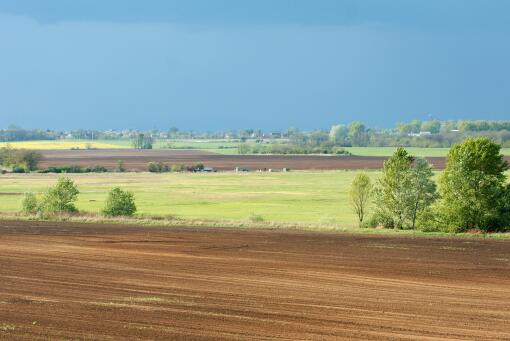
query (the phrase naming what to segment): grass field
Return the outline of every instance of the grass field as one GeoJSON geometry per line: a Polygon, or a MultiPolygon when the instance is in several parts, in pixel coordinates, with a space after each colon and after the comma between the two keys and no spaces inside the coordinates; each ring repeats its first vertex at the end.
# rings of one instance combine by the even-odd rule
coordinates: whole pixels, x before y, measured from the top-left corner
{"type": "MultiPolygon", "coordinates": [[[[391,156],[397,148],[393,147],[348,147],[344,148],[354,155],[363,156],[391,156]]],[[[450,148],[432,148],[410,147],[404,147],[411,155],[423,157],[437,157],[446,156],[450,148]]],[[[505,155],[510,155],[510,148],[502,148],[501,152],[505,155]]]]}
{"type": "MultiPolygon", "coordinates": [[[[244,220],[249,218],[252,214],[261,216],[266,221],[317,223],[331,224],[336,223],[348,226],[355,225],[356,221],[348,200],[348,188],[356,172],[348,171],[332,171],[326,172],[256,173],[174,174],[129,173],[87,174],[69,175],[78,185],[81,192],[77,206],[82,211],[99,212],[103,206],[107,191],[116,185],[135,192],[139,213],[158,215],[174,215],[180,218],[193,219],[244,220]]],[[[56,182],[58,176],[50,174],[31,174],[27,175],[0,175],[0,211],[12,212],[19,210],[23,192],[30,191],[40,193],[56,182]]],[[[380,172],[369,172],[374,179],[380,172]]]]}

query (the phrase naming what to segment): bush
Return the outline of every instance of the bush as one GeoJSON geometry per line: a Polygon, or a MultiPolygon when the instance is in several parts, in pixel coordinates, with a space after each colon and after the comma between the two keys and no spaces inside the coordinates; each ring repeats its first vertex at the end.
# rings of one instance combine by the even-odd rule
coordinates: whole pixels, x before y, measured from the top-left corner
{"type": "Polygon", "coordinates": [[[36,214],[38,210],[38,202],[36,197],[35,194],[31,193],[25,193],[24,197],[22,201],[22,212],[26,214],[36,214]]]}
{"type": "Polygon", "coordinates": [[[69,178],[61,177],[55,186],[50,188],[43,198],[40,209],[44,213],[69,213],[76,212],[77,210],[74,204],[76,202],[79,191],[73,181],[69,178]]]}
{"type": "Polygon", "coordinates": [[[131,192],[125,191],[117,187],[109,192],[108,196],[103,213],[108,216],[131,216],[137,211],[135,203],[134,196],[131,192]]]}
{"type": "Polygon", "coordinates": [[[255,223],[259,222],[263,222],[264,220],[264,218],[260,215],[254,214],[256,213],[251,213],[248,219],[251,222],[255,223]]]}

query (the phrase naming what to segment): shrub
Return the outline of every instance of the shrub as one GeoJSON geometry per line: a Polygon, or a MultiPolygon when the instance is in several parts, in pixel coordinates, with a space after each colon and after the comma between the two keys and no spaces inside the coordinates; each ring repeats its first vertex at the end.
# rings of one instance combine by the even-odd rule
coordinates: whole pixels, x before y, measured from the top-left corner
{"type": "Polygon", "coordinates": [[[31,193],[25,193],[25,194],[22,201],[22,212],[26,214],[36,214],[38,210],[38,202],[36,197],[35,194],[31,193]]]}
{"type": "Polygon", "coordinates": [[[62,177],[58,179],[57,184],[49,189],[47,193],[43,197],[41,205],[41,211],[44,213],[69,213],[76,212],[77,210],[74,204],[76,202],[79,191],[73,181],[68,178],[62,177]]]}
{"type": "Polygon", "coordinates": [[[137,211],[135,203],[134,196],[131,192],[125,191],[117,187],[111,190],[108,195],[103,213],[108,216],[131,216],[137,211]]]}

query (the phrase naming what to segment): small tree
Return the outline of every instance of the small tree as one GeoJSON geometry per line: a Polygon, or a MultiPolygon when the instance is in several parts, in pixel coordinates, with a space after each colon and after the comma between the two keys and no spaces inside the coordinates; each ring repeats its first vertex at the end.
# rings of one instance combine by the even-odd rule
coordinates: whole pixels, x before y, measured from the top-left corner
{"type": "Polygon", "coordinates": [[[355,177],[351,185],[350,194],[351,203],[358,218],[359,226],[361,227],[363,223],[365,217],[367,213],[367,209],[369,204],[372,192],[372,187],[371,181],[368,175],[364,173],[358,173],[355,177]]]}
{"type": "Polygon", "coordinates": [[[125,191],[117,187],[111,190],[108,195],[103,213],[108,216],[131,216],[135,213],[137,209],[135,203],[134,196],[131,192],[125,191]]]}
{"type": "Polygon", "coordinates": [[[36,197],[35,194],[31,193],[25,193],[24,197],[22,201],[22,212],[25,214],[36,214],[38,210],[38,202],[36,197]]]}
{"type": "Polygon", "coordinates": [[[60,177],[56,185],[50,188],[43,198],[42,203],[42,210],[47,213],[69,213],[76,212],[77,210],[74,204],[76,202],[79,191],[74,183],[71,179],[64,177],[60,177]]]}

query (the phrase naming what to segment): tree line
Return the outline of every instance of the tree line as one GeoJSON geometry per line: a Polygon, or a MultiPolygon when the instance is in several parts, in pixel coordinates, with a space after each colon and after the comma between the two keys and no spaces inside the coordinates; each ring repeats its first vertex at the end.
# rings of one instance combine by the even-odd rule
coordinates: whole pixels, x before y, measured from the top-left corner
{"type": "Polygon", "coordinates": [[[404,148],[398,148],[395,152],[384,164],[382,175],[374,184],[366,173],[359,173],[351,183],[350,198],[360,226],[371,227],[379,226],[397,229],[419,229],[427,231],[463,232],[473,229],[488,231],[501,231],[510,227],[510,184],[506,183],[506,171],[510,168],[500,152],[501,146],[486,137],[474,137],[455,145],[449,150],[446,168],[439,176],[437,187],[432,169],[425,159],[412,157],[404,148]],[[372,212],[368,214],[370,207],[372,212]]]}

